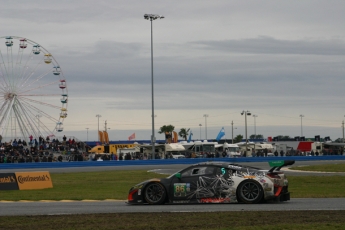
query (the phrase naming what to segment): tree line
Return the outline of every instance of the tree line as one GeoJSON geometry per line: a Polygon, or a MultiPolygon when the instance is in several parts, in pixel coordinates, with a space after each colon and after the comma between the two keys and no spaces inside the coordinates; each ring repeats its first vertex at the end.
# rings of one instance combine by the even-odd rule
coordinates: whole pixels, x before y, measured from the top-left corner
{"type": "MultiPolygon", "coordinates": [[[[161,127],[160,128],[158,132],[160,134],[165,134],[165,139],[167,143],[171,143],[174,129],[175,129],[175,126],[171,125],[165,125],[161,127]]],[[[181,128],[179,132],[177,133],[179,137],[183,138],[186,142],[190,132],[190,128],[181,128]]],[[[264,139],[264,136],[261,134],[256,134],[258,135],[253,134],[251,135],[250,135],[249,139],[264,139]]],[[[242,141],[243,139],[243,135],[236,135],[238,136],[234,137],[234,143],[238,143],[242,141]]]]}

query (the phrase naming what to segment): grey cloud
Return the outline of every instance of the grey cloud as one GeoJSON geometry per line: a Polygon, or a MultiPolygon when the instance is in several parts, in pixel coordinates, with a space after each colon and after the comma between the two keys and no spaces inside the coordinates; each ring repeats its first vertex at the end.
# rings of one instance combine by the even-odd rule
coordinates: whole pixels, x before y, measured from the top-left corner
{"type": "Polygon", "coordinates": [[[311,55],[345,55],[345,41],[337,39],[329,40],[282,40],[269,37],[262,36],[257,38],[253,38],[236,40],[210,41],[202,41],[192,42],[192,44],[203,45],[201,48],[212,50],[222,51],[227,52],[244,53],[255,54],[288,54],[311,55]]]}
{"type": "Polygon", "coordinates": [[[8,19],[21,20],[33,22],[41,25],[48,24],[64,24],[74,22],[101,21],[105,18],[111,18],[115,20],[121,20],[121,17],[118,12],[125,9],[129,6],[125,4],[115,4],[111,1],[92,1],[88,0],[78,1],[60,0],[59,2],[39,0],[30,2],[21,3],[17,0],[15,5],[12,1],[6,1],[10,4],[3,4],[1,13],[1,17],[8,19]]]}
{"type": "MultiPolygon", "coordinates": [[[[208,53],[201,55],[191,55],[194,47],[189,47],[188,51],[191,57],[186,57],[172,54],[154,59],[155,73],[155,95],[157,99],[157,106],[161,109],[177,108],[186,109],[195,109],[205,106],[201,98],[207,98],[213,102],[208,105],[209,109],[222,108],[224,102],[234,98],[241,101],[252,101],[255,94],[255,100],[268,107],[278,106],[283,100],[286,106],[303,106],[314,103],[314,98],[309,98],[305,95],[323,94],[322,100],[318,100],[318,104],[326,104],[341,96],[343,91],[341,82],[344,82],[341,69],[343,57],[337,55],[333,56],[282,54],[257,54],[253,55],[237,54],[226,55],[222,53],[208,57],[208,53]],[[334,74],[333,70],[338,70],[334,74]]],[[[97,97],[111,95],[115,98],[115,102],[108,103],[109,108],[126,109],[134,109],[132,105],[136,104],[135,109],[147,109],[145,102],[150,101],[150,55],[144,57],[149,51],[145,45],[110,42],[97,43],[87,54],[81,53],[72,57],[72,59],[79,59],[80,62],[70,61],[66,63],[73,82],[78,82],[81,78],[85,82],[89,82],[89,93],[97,97]],[[96,91],[91,89],[96,87],[103,92],[96,91]],[[118,56],[117,53],[124,53],[118,56]]],[[[83,89],[76,89],[83,93],[87,88],[84,83],[83,89]]],[[[186,48],[185,44],[180,47],[186,48]]]]}
{"type": "MultiPolygon", "coordinates": [[[[105,117],[113,117],[120,123],[127,119],[127,111],[140,110],[137,121],[143,123],[140,113],[150,114],[151,91],[150,24],[142,18],[144,13],[158,13],[167,16],[164,20],[154,22],[154,66],[155,106],[158,114],[165,113],[164,120],[178,125],[188,127],[203,121],[202,114],[209,113],[210,133],[213,127],[215,135],[220,131],[218,125],[229,124],[234,115],[223,118],[211,116],[224,111],[239,111],[247,109],[259,114],[258,125],[266,114],[296,114],[295,130],[299,131],[299,113],[305,113],[306,119],[312,115],[320,116],[323,122],[328,119],[336,120],[343,117],[344,75],[345,36],[343,27],[344,17],[344,2],[311,0],[278,2],[268,1],[195,0],[185,1],[158,1],[153,0],[141,1],[77,0],[73,1],[63,0],[59,1],[39,0],[31,2],[3,0],[1,11],[3,36],[17,34],[39,42],[52,53],[59,63],[67,80],[70,100],[70,117],[76,114],[77,120],[65,120],[71,123],[86,123],[79,116],[80,111],[86,111],[84,116],[97,110],[105,117]],[[200,113],[200,120],[188,118],[190,114],[200,113]],[[126,115],[120,117],[115,116],[122,112],[126,115]]],[[[275,131],[271,123],[282,124],[287,120],[281,117],[269,119],[263,126],[267,126],[264,135],[271,133],[292,135],[294,131],[282,126],[275,131]]],[[[244,124],[243,118],[236,112],[238,118],[234,118],[237,124],[244,124]]],[[[340,133],[340,121],[335,130],[340,133]]],[[[148,137],[150,132],[145,132],[144,139],[148,137]]],[[[123,134],[115,139],[124,139],[123,134]]],[[[148,128],[150,125],[150,116],[148,115],[148,128]]]]}

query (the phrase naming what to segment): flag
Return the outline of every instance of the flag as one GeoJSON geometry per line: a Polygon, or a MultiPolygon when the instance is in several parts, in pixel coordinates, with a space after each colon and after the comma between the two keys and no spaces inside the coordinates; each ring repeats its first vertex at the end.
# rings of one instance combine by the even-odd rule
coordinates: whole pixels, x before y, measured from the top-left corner
{"type": "Polygon", "coordinates": [[[191,130],[190,132],[188,140],[188,143],[191,142],[191,141],[193,134],[191,130]]]}
{"type": "Polygon", "coordinates": [[[177,143],[178,141],[178,136],[177,132],[173,131],[173,143],[177,143]]]}
{"type": "Polygon", "coordinates": [[[135,135],[135,133],[134,133],[128,137],[128,140],[131,140],[136,138],[135,135]]]}
{"type": "Polygon", "coordinates": [[[99,139],[102,144],[104,143],[104,139],[103,132],[102,131],[98,131],[99,139]]]}
{"type": "Polygon", "coordinates": [[[225,131],[223,126],[222,128],[218,134],[218,136],[216,138],[217,142],[218,141],[225,135],[225,131]]]}

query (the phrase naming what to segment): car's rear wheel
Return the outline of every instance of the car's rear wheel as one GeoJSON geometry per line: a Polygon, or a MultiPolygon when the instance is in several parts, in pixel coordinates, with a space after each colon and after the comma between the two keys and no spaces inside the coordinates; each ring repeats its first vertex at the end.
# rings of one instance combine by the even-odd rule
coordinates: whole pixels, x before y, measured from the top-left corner
{"type": "Polygon", "coordinates": [[[159,183],[152,183],[148,185],[145,190],[145,200],[150,204],[161,204],[165,201],[166,197],[166,193],[165,189],[163,185],[159,183]]]}
{"type": "Polygon", "coordinates": [[[241,202],[251,204],[255,203],[259,203],[262,200],[263,196],[263,191],[262,187],[257,181],[253,180],[245,180],[238,186],[237,191],[237,199],[241,202]]]}

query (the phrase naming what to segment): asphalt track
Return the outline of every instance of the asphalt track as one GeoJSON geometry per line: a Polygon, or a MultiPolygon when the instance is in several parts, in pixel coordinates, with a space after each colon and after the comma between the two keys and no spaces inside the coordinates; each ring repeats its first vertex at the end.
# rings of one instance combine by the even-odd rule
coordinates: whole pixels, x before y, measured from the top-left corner
{"type": "MultiPolygon", "coordinates": [[[[24,168],[4,169],[0,169],[0,173],[26,172],[35,171],[48,171],[51,173],[64,173],[83,172],[87,172],[121,170],[151,170],[163,174],[171,174],[176,172],[188,166],[185,164],[172,164],[170,165],[164,164],[161,165],[135,165],[113,166],[103,166],[81,167],[77,167],[55,168],[24,168]]],[[[304,166],[313,165],[332,164],[345,163],[345,160],[320,160],[316,161],[315,160],[311,161],[296,161],[292,167],[304,166]]],[[[327,173],[319,172],[321,173],[298,171],[291,171],[285,168],[283,168],[287,176],[288,175],[312,175],[316,176],[339,175],[345,175],[345,173],[327,173]]],[[[265,169],[270,169],[268,162],[242,162],[238,164],[240,164],[265,169]]]]}
{"type": "Polygon", "coordinates": [[[204,212],[233,211],[283,211],[304,210],[308,211],[313,210],[345,210],[345,198],[334,198],[322,199],[324,198],[310,199],[293,199],[287,202],[258,204],[253,205],[245,204],[201,204],[187,205],[183,204],[165,205],[128,205],[123,201],[95,201],[53,202],[15,202],[1,203],[0,216],[36,215],[56,215],[79,214],[106,213],[132,213],[165,212],[204,212]]]}
{"type": "MultiPolygon", "coordinates": [[[[0,201],[0,216],[37,215],[52,215],[75,214],[108,213],[127,213],[150,212],[203,212],[207,211],[211,212],[222,211],[267,211],[318,210],[345,210],[345,198],[296,198],[286,202],[258,204],[253,205],[243,204],[190,204],[158,205],[160,206],[142,205],[129,205],[124,201],[107,200],[103,201],[92,201],[88,200],[80,201],[44,201],[32,202],[28,201],[12,202],[0,201]]],[[[49,171],[53,173],[86,172],[113,170],[152,170],[164,174],[171,174],[187,166],[185,165],[146,165],[142,166],[95,167],[44,169],[6,170],[6,172],[31,171],[49,171]]],[[[313,175],[317,176],[338,175],[345,175],[345,173],[314,173],[308,172],[292,171],[285,169],[286,175],[313,175]]],[[[321,164],[331,164],[344,163],[345,161],[304,161],[300,162],[296,162],[294,166],[299,166],[321,164]]],[[[249,162],[242,165],[247,165],[259,167],[265,169],[269,169],[267,162],[249,162]]]]}

